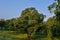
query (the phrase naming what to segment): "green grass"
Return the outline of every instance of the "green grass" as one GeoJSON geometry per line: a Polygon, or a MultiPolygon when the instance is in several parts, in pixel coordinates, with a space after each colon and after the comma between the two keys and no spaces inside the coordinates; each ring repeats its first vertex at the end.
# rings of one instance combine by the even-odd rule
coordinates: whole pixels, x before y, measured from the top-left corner
{"type": "Polygon", "coordinates": [[[26,37],[26,35],[24,34],[14,34],[17,32],[9,31],[0,31],[0,40],[27,40],[26,37]]]}
{"type": "MultiPolygon", "coordinates": [[[[16,32],[12,31],[1,31],[0,29],[0,40],[27,40],[27,34],[21,34],[23,33],[18,34],[20,33],[17,34],[16,32]]],[[[43,37],[45,38],[40,38],[37,40],[52,40],[52,39],[48,37],[43,37]]],[[[58,38],[54,38],[54,40],[60,40],[58,38]]],[[[34,37],[35,37],[35,36],[34,35],[34,37]]]]}

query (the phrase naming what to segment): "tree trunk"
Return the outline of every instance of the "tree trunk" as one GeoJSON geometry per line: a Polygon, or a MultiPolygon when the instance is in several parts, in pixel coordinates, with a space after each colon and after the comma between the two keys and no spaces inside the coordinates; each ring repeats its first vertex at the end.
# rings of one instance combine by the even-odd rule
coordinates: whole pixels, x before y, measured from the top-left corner
{"type": "Polygon", "coordinates": [[[31,40],[31,34],[27,34],[27,36],[28,40],[31,40]]]}

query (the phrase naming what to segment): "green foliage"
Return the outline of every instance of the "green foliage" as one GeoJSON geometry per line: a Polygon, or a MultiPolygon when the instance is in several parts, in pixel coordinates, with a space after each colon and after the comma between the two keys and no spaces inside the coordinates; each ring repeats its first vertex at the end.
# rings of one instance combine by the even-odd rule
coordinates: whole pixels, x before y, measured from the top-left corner
{"type": "Polygon", "coordinates": [[[21,16],[17,18],[13,18],[9,20],[7,20],[5,21],[6,25],[5,24],[6,28],[5,26],[6,30],[15,31],[23,33],[26,33],[28,37],[29,40],[32,36],[35,36],[33,35],[37,32],[42,32],[40,33],[44,32],[45,34],[47,31],[46,30],[46,26],[43,21],[45,17],[45,15],[38,13],[38,12],[35,8],[31,7],[32,8],[26,8],[26,9],[22,11],[21,16]],[[45,26],[45,27],[44,28],[44,26],[45,26]],[[40,30],[41,31],[39,31],[39,30],[40,30]]]}
{"type": "Polygon", "coordinates": [[[14,30],[12,31],[18,30],[16,28],[17,20],[14,18],[10,20],[6,20],[6,29],[9,30],[14,30]]]}
{"type": "Polygon", "coordinates": [[[60,0],[56,0],[56,2],[52,4],[48,7],[49,10],[54,12],[55,16],[55,17],[49,19],[48,22],[49,25],[48,25],[52,34],[53,37],[59,37],[60,35],[60,31],[59,33],[60,29],[60,26],[59,28],[60,24],[60,0]],[[49,21],[50,19],[50,23],[49,21]],[[54,10],[53,11],[53,9],[54,9],[54,10]]]}
{"type": "Polygon", "coordinates": [[[56,14],[57,19],[60,19],[60,1],[59,0],[55,0],[57,1],[52,4],[48,6],[48,9],[51,11],[49,12],[54,12],[55,16],[56,14]]]}
{"type": "Polygon", "coordinates": [[[59,0],[55,0],[57,1],[52,4],[48,6],[48,9],[49,11],[54,13],[56,15],[50,18],[46,21],[44,21],[44,19],[46,16],[38,12],[34,7],[28,8],[26,8],[26,9],[22,11],[21,16],[17,18],[13,18],[5,21],[6,20],[1,20],[0,23],[0,27],[6,26],[5,27],[6,30],[14,31],[22,33],[26,33],[28,38],[28,40],[31,40],[32,38],[36,38],[33,40],[38,39],[42,37],[46,37],[51,38],[56,37],[60,37],[60,31],[59,33],[60,29],[60,26],[59,28],[60,24],[60,1],[59,0]],[[47,36],[47,34],[48,34],[48,35],[47,36]]]}
{"type": "Polygon", "coordinates": [[[4,29],[5,27],[5,20],[4,19],[0,19],[0,29],[4,29]]]}

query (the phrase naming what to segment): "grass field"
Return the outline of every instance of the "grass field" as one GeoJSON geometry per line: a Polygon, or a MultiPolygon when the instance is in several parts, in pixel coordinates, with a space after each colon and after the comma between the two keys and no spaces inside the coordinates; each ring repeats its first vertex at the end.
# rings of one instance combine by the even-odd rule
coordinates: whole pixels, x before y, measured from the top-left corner
{"type": "MultiPolygon", "coordinates": [[[[27,34],[23,34],[21,33],[17,34],[16,32],[10,31],[0,31],[0,40],[27,40],[27,34]]],[[[37,40],[53,40],[51,38],[45,37],[46,38],[41,38],[37,40]]],[[[60,40],[60,39],[56,38],[53,39],[56,40],[60,40]]]]}
{"type": "Polygon", "coordinates": [[[28,40],[26,39],[27,35],[25,34],[16,34],[15,32],[11,31],[0,31],[0,40],[28,40]]]}

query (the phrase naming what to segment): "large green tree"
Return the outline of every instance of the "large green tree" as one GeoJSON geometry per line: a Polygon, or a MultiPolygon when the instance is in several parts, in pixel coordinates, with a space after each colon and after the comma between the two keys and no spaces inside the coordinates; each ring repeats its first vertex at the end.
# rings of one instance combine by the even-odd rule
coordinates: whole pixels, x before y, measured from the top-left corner
{"type": "MultiPolygon", "coordinates": [[[[23,10],[21,15],[19,19],[20,21],[21,27],[25,33],[27,33],[29,40],[31,37],[31,36],[37,32],[38,28],[40,28],[40,25],[39,27],[40,23],[42,23],[43,22],[45,15],[38,13],[38,12],[35,8],[31,7],[32,8],[27,8],[24,10],[23,10]]],[[[41,30],[42,29],[40,29],[40,30],[41,30]]]]}
{"type": "Polygon", "coordinates": [[[54,21],[51,26],[51,28],[50,26],[53,37],[59,37],[60,35],[60,31],[59,33],[60,29],[60,0],[54,0],[56,1],[52,4],[48,6],[48,10],[49,9],[51,13],[52,11],[55,15],[55,19],[53,18],[52,17],[53,20],[51,22],[54,20],[54,21]]]}

